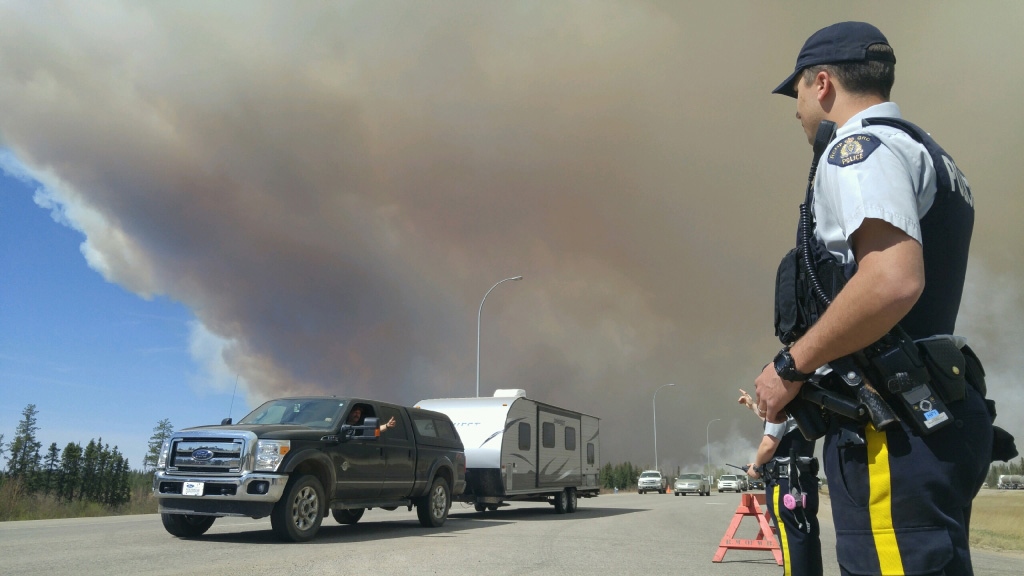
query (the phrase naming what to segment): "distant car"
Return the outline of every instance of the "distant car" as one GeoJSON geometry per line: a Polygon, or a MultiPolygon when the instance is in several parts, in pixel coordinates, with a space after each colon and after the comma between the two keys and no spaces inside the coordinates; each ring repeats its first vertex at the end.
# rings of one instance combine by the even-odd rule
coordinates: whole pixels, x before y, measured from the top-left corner
{"type": "Polygon", "coordinates": [[[718,481],[717,488],[718,492],[733,491],[738,493],[742,491],[742,484],[740,478],[736,475],[721,475],[718,481]]]}
{"type": "Polygon", "coordinates": [[[687,473],[676,478],[673,487],[673,493],[677,496],[693,493],[703,496],[710,496],[710,486],[706,477],[698,473],[687,473]]]}
{"type": "Polygon", "coordinates": [[[667,479],[663,477],[660,471],[654,470],[642,471],[638,481],[638,493],[643,494],[649,491],[656,491],[661,494],[665,494],[668,488],[667,479]]]}
{"type": "Polygon", "coordinates": [[[748,491],[750,488],[750,481],[751,481],[750,477],[745,474],[736,475],[741,484],[741,491],[748,491]]]}
{"type": "Polygon", "coordinates": [[[757,479],[751,479],[749,483],[751,490],[765,490],[765,483],[762,477],[757,479]]]}

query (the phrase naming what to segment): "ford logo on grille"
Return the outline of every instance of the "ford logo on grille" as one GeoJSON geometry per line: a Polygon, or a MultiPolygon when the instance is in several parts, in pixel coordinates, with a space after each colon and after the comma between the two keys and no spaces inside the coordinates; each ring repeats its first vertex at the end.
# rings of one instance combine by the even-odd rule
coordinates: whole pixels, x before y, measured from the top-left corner
{"type": "Polygon", "coordinates": [[[192,457],[194,461],[200,462],[204,462],[208,461],[212,459],[214,455],[213,451],[208,449],[202,448],[192,451],[192,457]]]}

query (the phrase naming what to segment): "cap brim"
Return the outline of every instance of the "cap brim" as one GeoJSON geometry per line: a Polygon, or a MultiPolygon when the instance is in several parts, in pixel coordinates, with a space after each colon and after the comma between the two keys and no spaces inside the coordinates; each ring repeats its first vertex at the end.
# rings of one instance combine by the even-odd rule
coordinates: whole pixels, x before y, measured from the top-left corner
{"type": "Polygon", "coordinates": [[[779,94],[788,96],[794,98],[798,97],[793,87],[795,79],[802,70],[796,70],[791,74],[781,84],[772,91],[773,94],[779,94]]]}

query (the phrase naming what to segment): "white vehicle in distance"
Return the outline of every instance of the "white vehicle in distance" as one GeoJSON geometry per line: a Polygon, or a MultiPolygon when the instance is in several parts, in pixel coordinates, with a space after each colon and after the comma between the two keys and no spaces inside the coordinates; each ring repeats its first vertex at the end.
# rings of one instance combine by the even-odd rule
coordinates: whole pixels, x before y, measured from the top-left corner
{"type": "Polygon", "coordinates": [[[645,494],[649,491],[656,491],[660,494],[667,494],[667,479],[663,477],[660,471],[654,470],[648,470],[642,472],[638,480],[638,494],[645,494]]]}
{"type": "Polygon", "coordinates": [[[738,493],[743,491],[742,482],[737,475],[726,474],[719,477],[717,488],[718,492],[733,491],[738,493]]]}

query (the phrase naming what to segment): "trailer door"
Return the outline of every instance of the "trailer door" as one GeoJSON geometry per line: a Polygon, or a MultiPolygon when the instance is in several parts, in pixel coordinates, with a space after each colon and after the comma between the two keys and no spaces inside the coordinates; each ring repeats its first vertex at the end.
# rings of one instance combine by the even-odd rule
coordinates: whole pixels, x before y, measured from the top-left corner
{"type": "Polygon", "coordinates": [[[538,457],[538,487],[556,487],[579,486],[582,479],[580,438],[581,434],[581,423],[578,415],[547,406],[539,406],[538,411],[539,436],[538,457]]]}

